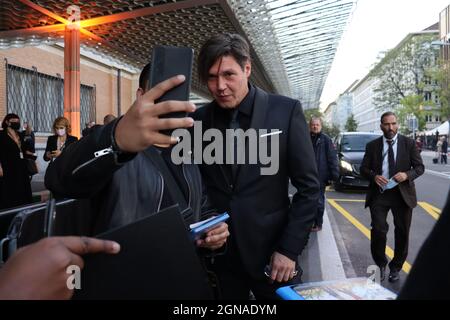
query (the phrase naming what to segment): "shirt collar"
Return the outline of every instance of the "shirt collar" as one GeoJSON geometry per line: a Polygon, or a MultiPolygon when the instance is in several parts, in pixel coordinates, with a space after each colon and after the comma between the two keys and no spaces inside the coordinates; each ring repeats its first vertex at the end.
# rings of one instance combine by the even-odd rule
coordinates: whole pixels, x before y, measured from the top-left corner
{"type": "Polygon", "coordinates": [[[250,116],[252,115],[254,100],[256,90],[255,90],[254,86],[249,83],[248,82],[249,91],[245,97],[237,107],[240,113],[250,116]]]}
{"type": "MultiPolygon", "coordinates": [[[[392,141],[396,142],[394,141],[396,141],[398,137],[398,132],[391,140],[392,141]]],[[[388,140],[383,134],[383,143],[384,143],[386,144],[388,140]]]]}

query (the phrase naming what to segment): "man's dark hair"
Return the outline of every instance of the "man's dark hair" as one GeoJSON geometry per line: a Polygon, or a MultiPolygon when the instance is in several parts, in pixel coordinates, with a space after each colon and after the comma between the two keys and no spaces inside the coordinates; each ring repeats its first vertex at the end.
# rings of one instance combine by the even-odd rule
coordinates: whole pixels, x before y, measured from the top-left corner
{"type": "Polygon", "coordinates": [[[382,114],[380,119],[380,123],[383,124],[383,119],[388,116],[393,116],[397,118],[396,114],[395,113],[391,111],[388,111],[382,114]]]}
{"type": "Polygon", "coordinates": [[[147,63],[149,64],[145,65],[140,74],[139,79],[139,88],[140,88],[145,91],[147,90],[150,73],[150,71],[151,63],[147,63]]]}
{"type": "Polygon", "coordinates": [[[18,115],[13,113],[10,113],[6,115],[2,122],[2,128],[5,129],[9,126],[8,125],[6,122],[8,121],[8,122],[12,119],[17,119],[21,120],[20,119],[18,115]]]}
{"type": "Polygon", "coordinates": [[[246,40],[238,34],[224,33],[213,36],[204,43],[199,53],[198,60],[198,74],[200,79],[203,83],[207,82],[210,69],[218,59],[224,56],[232,56],[244,71],[245,63],[251,60],[249,46],[246,40]]]}

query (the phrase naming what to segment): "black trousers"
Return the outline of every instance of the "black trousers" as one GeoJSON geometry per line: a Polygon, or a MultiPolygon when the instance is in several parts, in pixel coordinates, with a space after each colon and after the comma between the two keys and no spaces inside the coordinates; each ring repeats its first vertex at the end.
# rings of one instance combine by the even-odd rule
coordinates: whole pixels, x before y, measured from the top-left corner
{"type": "Polygon", "coordinates": [[[380,267],[385,267],[387,264],[387,258],[385,254],[386,242],[389,226],[387,222],[387,215],[390,209],[392,211],[394,223],[395,242],[394,257],[389,264],[390,270],[401,270],[408,254],[409,238],[409,233],[412,216],[412,209],[403,200],[398,187],[378,195],[373,201],[370,207],[371,217],[371,250],[372,256],[376,264],[380,267]]]}
{"type": "Polygon", "coordinates": [[[269,278],[264,276],[264,269],[261,270],[261,278],[257,279],[253,279],[245,270],[241,262],[236,259],[223,260],[223,256],[216,258],[215,266],[209,267],[215,272],[218,282],[219,299],[228,300],[249,300],[249,294],[251,290],[257,301],[258,300],[281,300],[275,291],[280,287],[300,283],[302,271],[300,267],[297,264],[298,275],[289,281],[280,283],[276,282],[272,282],[269,278]]]}
{"type": "Polygon", "coordinates": [[[318,198],[317,208],[317,212],[316,217],[314,223],[315,226],[319,226],[321,227],[323,223],[323,219],[325,204],[325,193],[326,185],[325,183],[321,183],[320,187],[319,200],[318,198]]]}

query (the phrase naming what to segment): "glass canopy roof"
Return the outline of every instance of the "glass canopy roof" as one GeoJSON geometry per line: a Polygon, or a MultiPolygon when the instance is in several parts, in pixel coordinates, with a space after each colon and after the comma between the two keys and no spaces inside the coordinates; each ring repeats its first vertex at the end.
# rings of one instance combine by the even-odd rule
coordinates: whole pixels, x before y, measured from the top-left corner
{"type": "Polygon", "coordinates": [[[339,42],[356,4],[357,0],[230,0],[229,3],[250,40],[275,87],[279,93],[299,99],[305,109],[319,106],[319,101],[325,82],[333,61],[339,42]]]}
{"type": "MultiPolygon", "coordinates": [[[[136,72],[149,60],[152,47],[156,44],[190,46],[197,52],[204,41],[212,35],[221,32],[237,32],[245,35],[251,44],[253,63],[251,80],[263,89],[292,97],[300,100],[305,109],[319,106],[319,100],[339,42],[353,10],[357,0],[132,0],[77,0],[76,4],[81,7],[81,23],[87,23],[81,38],[82,54],[105,61],[110,65],[136,72]]],[[[0,49],[43,44],[61,45],[67,6],[73,2],[68,0],[0,0],[0,49]]],[[[195,77],[192,88],[198,93],[207,96],[209,92],[195,77]]]]}

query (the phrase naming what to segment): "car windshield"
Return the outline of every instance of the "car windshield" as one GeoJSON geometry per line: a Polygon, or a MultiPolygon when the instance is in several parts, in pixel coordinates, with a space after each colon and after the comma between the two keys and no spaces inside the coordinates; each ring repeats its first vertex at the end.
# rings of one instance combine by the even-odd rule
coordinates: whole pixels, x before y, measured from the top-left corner
{"type": "Polygon", "coordinates": [[[379,135],[344,135],[342,138],[342,151],[364,152],[367,143],[379,137],[379,135]]]}

